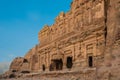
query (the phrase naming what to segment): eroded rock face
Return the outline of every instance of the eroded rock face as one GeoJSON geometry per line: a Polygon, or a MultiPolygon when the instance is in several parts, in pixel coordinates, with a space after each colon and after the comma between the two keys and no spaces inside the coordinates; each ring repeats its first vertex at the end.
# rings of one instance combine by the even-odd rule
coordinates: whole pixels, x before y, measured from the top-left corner
{"type": "Polygon", "coordinates": [[[15,72],[22,72],[26,71],[30,72],[29,63],[30,62],[26,59],[22,57],[18,57],[14,59],[10,66],[10,71],[15,72]]]}
{"type": "Polygon", "coordinates": [[[20,70],[20,66],[22,66],[24,59],[25,58],[19,57],[18,57],[14,59],[11,64],[10,67],[11,70],[16,70],[16,71],[20,70]]]}
{"type": "MultiPolygon", "coordinates": [[[[54,24],[50,26],[46,25],[44,27],[39,33],[38,37],[40,42],[41,43],[34,47],[22,58],[18,58],[14,59],[12,63],[11,62],[10,70],[14,73],[18,75],[22,72],[22,73],[27,72],[31,72],[39,73],[40,77],[44,76],[45,77],[59,77],[64,75],[66,76],[63,76],[68,78],[72,76],[76,77],[72,79],[89,80],[120,80],[120,68],[119,70],[120,64],[120,12],[120,0],[73,0],[70,11],[66,13],[62,12],[56,17],[55,22],[54,24]]],[[[33,74],[31,75],[27,75],[30,76],[39,76],[37,75],[33,74]]]]}

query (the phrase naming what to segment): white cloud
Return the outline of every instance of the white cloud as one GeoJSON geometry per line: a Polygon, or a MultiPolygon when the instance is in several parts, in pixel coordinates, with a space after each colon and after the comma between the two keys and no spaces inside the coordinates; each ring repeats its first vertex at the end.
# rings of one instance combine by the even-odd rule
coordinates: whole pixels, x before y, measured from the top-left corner
{"type": "Polygon", "coordinates": [[[8,70],[10,65],[10,62],[0,62],[0,74],[1,74],[8,70]]]}
{"type": "Polygon", "coordinates": [[[14,59],[16,56],[13,54],[9,54],[8,57],[14,59]]]}

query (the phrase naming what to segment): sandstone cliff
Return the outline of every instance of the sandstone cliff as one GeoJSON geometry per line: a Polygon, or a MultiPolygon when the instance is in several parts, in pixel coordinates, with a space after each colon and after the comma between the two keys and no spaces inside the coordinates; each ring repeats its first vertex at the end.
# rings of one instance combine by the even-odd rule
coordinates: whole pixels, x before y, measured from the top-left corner
{"type": "Polygon", "coordinates": [[[31,49],[24,57],[19,57],[13,60],[11,64],[10,69],[3,77],[10,77],[8,78],[15,77],[39,77],[42,79],[46,77],[53,78],[57,77],[61,77],[65,79],[63,80],[69,79],[69,77],[73,76],[76,78],[73,80],[120,80],[120,0],[74,0],[71,4],[71,10],[66,13],[62,12],[56,17],[55,22],[52,26],[45,25],[44,28],[39,32],[38,37],[40,42],[41,43],[31,49]]]}

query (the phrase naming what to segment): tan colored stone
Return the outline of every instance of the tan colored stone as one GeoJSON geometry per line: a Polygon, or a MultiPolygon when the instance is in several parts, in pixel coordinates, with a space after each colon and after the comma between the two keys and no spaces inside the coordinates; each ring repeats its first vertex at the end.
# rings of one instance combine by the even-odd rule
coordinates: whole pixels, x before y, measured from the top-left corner
{"type": "Polygon", "coordinates": [[[14,59],[10,67],[10,70],[25,71],[29,71],[37,73],[37,74],[32,74],[32,76],[37,76],[38,73],[39,75],[47,77],[58,77],[65,75],[63,79],[67,79],[71,76],[73,76],[76,78],[70,78],[73,80],[104,80],[118,80],[120,79],[119,74],[120,76],[120,63],[119,65],[120,59],[120,7],[120,0],[73,0],[70,11],[66,13],[62,12],[56,17],[55,22],[52,26],[45,25],[44,28],[39,32],[38,36],[39,40],[40,43],[29,51],[23,58],[18,58],[14,59]],[[28,60],[25,63],[24,60],[28,60]]]}

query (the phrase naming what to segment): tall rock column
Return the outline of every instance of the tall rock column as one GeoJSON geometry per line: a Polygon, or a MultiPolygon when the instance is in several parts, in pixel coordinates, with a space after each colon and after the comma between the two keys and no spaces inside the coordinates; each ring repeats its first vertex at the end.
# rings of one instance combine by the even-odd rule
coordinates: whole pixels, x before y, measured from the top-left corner
{"type": "Polygon", "coordinates": [[[107,30],[106,28],[107,34],[106,41],[106,45],[105,60],[107,65],[110,66],[111,66],[111,61],[113,58],[112,52],[114,44],[115,44],[116,38],[117,37],[116,34],[117,36],[120,31],[120,0],[106,0],[106,5],[105,3],[106,11],[106,24],[107,30]]]}
{"type": "Polygon", "coordinates": [[[107,31],[106,36],[106,44],[105,59],[105,66],[101,71],[103,70],[103,74],[107,73],[107,74],[103,76],[105,76],[104,79],[107,78],[109,80],[120,80],[120,76],[119,78],[120,72],[120,67],[119,69],[120,65],[119,63],[120,61],[120,56],[119,58],[120,54],[120,0],[105,0],[106,2],[105,6],[106,8],[105,7],[106,15],[106,33],[107,31]],[[117,43],[117,47],[116,45],[117,43]],[[104,71],[105,70],[107,71],[104,71]]]}

